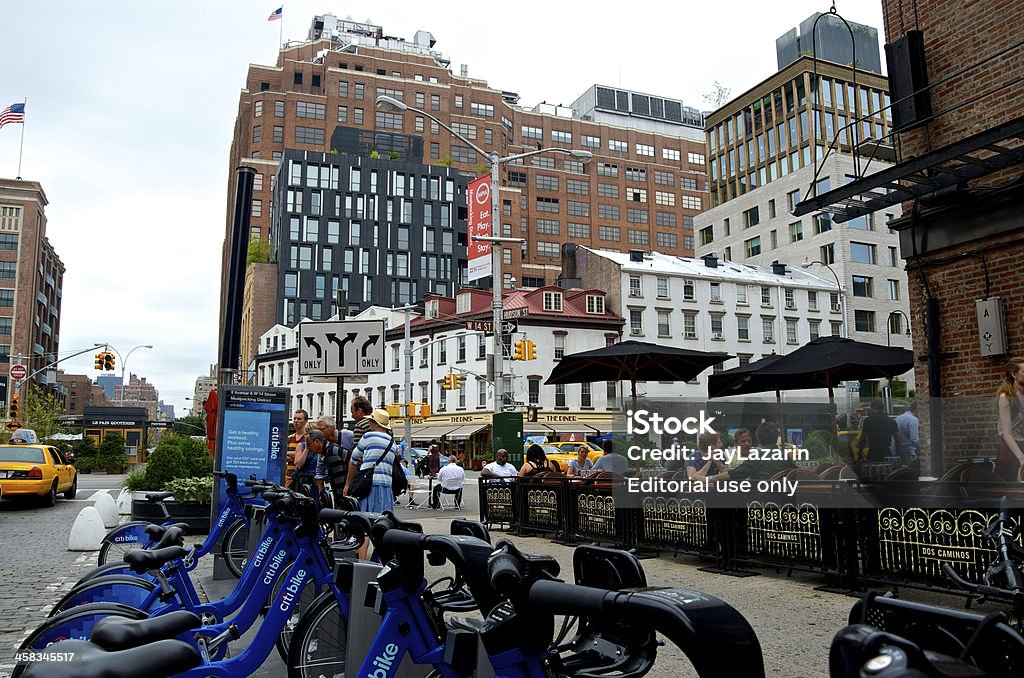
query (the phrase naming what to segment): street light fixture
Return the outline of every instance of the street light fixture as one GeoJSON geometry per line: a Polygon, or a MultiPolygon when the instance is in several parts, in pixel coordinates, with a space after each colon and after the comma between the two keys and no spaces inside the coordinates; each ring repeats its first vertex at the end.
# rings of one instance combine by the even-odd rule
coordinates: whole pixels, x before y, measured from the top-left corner
{"type": "Polygon", "coordinates": [[[819,260],[805,261],[801,264],[802,268],[807,269],[815,265],[819,265],[828,269],[835,279],[837,284],[840,303],[840,310],[842,318],[841,327],[841,337],[848,337],[847,324],[847,316],[844,287],[840,281],[838,276],[834,269],[828,264],[819,260]]]}
{"type": "MultiPolygon", "coordinates": [[[[410,106],[392,96],[383,95],[376,97],[376,107],[384,112],[400,113],[412,111],[430,119],[465,144],[490,163],[490,179],[492,242],[506,242],[501,236],[499,193],[500,187],[499,167],[535,155],[546,153],[554,153],[566,155],[584,162],[592,160],[593,154],[586,150],[551,147],[500,157],[497,152],[487,152],[429,112],[410,106]]],[[[504,390],[502,326],[502,294],[504,282],[501,271],[502,260],[500,247],[492,247],[492,270],[494,346],[493,356],[495,381],[494,396],[494,410],[496,414],[501,412],[502,395],[504,390]]]]}
{"type": "Polygon", "coordinates": [[[910,320],[906,313],[898,309],[890,312],[887,318],[887,346],[891,346],[891,329],[892,331],[891,321],[892,317],[897,315],[903,317],[906,322],[905,336],[910,337],[911,333],[910,328],[910,320]]]}
{"type": "Polygon", "coordinates": [[[122,388],[121,393],[121,397],[119,400],[119,406],[123,408],[124,402],[124,397],[126,385],[124,380],[126,368],[126,362],[133,352],[141,348],[154,349],[154,345],[139,345],[132,348],[123,358],[117,350],[108,344],[107,348],[115,352],[118,356],[119,361],[121,364],[121,384],[122,388]]]}

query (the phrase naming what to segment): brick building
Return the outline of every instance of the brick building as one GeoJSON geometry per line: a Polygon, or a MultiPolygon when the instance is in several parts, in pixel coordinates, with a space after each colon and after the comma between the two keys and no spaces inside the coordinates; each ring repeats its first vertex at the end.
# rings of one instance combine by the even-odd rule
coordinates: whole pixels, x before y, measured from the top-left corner
{"type": "MultiPolygon", "coordinates": [[[[526,238],[525,248],[505,248],[505,286],[515,277],[520,285],[537,287],[552,283],[559,272],[560,244],[568,239],[590,246],[620,250],[652,246],[671,254],[687,255],[693,252],[692,219],[705,205],[703,116],[679,101],[610,87],[593,86],[570,106],[538,105],[532,108],[520,107],[518,94],[493,88],[483,80],[452,72],[448,60],[433,48],[433,36],[420,30],[412,42],[384,36],[382,27],[315,16],[306,41],[283,48],[275,65],[251,65],[240,98],[230,157],[231,166],[247,165],[256,169],[250,237],[269,238],[274,177],[285,150],[329,152],[338,127],[412,137],[415,143],[400,149],[374,147],[383,157],[390,152],[402,160],[450,167],[473,176],[485,173],[488,166],[473,151],[434,122],[411,111],[403,115],[376,110],[375,97],[385,94],[430,113],[488,152],[496,151],[503,156],[551,146],[592,151],[595,159],[589,164],[563,156],[537,155],[526,164],[502,166],[501,221],[505,235],[526,238]]],[[[242,344],[243,369],[256,351],[258,337],[273,325],[272,316],[245,305],[242,344]]],[[[232,175],[228,188],[227,231],[230,235],[236,178],[232,175]]],[[[246,304],[255,303],[269,281],[253,282],[246,304]]],[[[227,273],[229,236],[225,241],[223,281],[227,273]]],[[[249,274],[266,276],[268,272],[250,268],[249,274]]]]}
{"type": "MultiPolygon", "coordinates": [[[[33,181],[0,179],[0,363],[10,363],[15,355],[14,362],[22,362],[30,374],[55,360],[58,352],[64,265],[46,237],[47,218],[44,211],[48,201],[41,185],[33,181]]],[[[32,380],[42,384],[47,374],[42,373],[32,380]]]]}
{"type": "Polygon", "coordinates": [[[58,370],[57,379],[66,394],[65,401],[64,414],[70,418],[81,418],[86,407],[104,407],[111,404],[104,389],[86,375],[66,373],[58,370]]]}
{"type": "Polygon", "coordinates": [[[954,0],[883,1],[897,155],[894,167],[807,201],[807,209],[827,207],[837,220],[852,218],[866,210],[903,202],[903,216],[890,225],[900,233],[901,252],[908,272],[917,379],[924,448],[943,452],[931,455],[931,472],[936,476],[957,457],[995,454],[997,409],[994,395],[1008,358],[1024,354],[1024,275],[1019,264],[1024,254],[1024,184],[1020,180],[1024,154],[1020,139],[1024,131],[1024,88],[1019,87],[1024,71],[1024,50],[1020,42],[1020,28],[1024,23],[1024,5],[1018,0],[980,0],[969,4],[954,0]],[[1007,343],[1000,348],[997,333],[986,335],[979,323],[976,302],[1001,298],[1007,343]]]}
{"type": "Polygon", "coordinates": [[[115,389],[114,402],[121,408],[141,408],[145,410],[149,421],[157,421],[159,395],[155,386],[144,378],[131,373],[127,385],[118,385],[115,389]]]}

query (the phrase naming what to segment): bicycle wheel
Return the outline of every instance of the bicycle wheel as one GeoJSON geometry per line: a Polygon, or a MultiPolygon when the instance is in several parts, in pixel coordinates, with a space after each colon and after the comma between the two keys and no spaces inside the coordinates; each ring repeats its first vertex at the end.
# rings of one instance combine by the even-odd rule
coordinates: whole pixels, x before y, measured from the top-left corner
{"type": "Polygon", "coordinates": [[[69,609],[47,619],[32,632],[21,645],[20,650],[42,650],[51,644],[60,640],[73,639],[88,640],[96,622],[105,617],[116,616],[137,620],[148,618],[148,613],[129,606],[112,603],[93,603],[69,609]]]}
{"type": "MultiPolygon", "coordinates": [[[[287,660],[288,652],[292,636],[304,613],[313,603],[319,594],[312,580],[307,581],[294,604],[292,611],[276,641],[276,647],[282,660],[287,660]]],[[[276,582],[268,604],[272,605],[277,598],[281,588],[285,584],[287,577],[283,573],[276,582]]],[[[287,567],[281,569],[285,574],[291,567],[290,562],[287,567]]]]}
{"type": "Polygon", "coordinates": [[[116,527],[106,534],[101,545],[98,556],[98,565],[103,565],[109,562],[120,562],[128,551],[139,548],[144,548],[149,544],[150,540],[144,529],[152,523],[144,521],[133,521],[116,527]]]}
{"type": "Polygon", "coordinates": [[[221,542],[221,555],[225,564],[229,570],[236,578],[240,578],[243,572],[249,556],[248,547],[249,530],[244,520],[238,519],[229,526],[221,542]]]}
{"type": "Polygon", "coordinates": [[[53,617],[62,612],[78,606],[93,603],[116,603],[138,608],[142,606],[156,585],[153,581],[125,575],[110,575],[89,580],[72,588],[51,610],[48,616],[53,617]]]}
{"type": "Polygon", "coordinates": [[[289,678],[344,678],[347,664],[347,621],[341,612],[340,607],[332,592],[328,591],[317,598],[302,616],[292,637],[286,661],[289,678]]]}
{"type": "Polygon", "coordinates": [[[134,576],[146,580],[152,580],[152,577],[148,575],[137,575],[126,562],[111,562],[104,565],[101,565],[91,570],[79,579],[75,587],[98,577],[110,575],[119,575],[134,576]]]}

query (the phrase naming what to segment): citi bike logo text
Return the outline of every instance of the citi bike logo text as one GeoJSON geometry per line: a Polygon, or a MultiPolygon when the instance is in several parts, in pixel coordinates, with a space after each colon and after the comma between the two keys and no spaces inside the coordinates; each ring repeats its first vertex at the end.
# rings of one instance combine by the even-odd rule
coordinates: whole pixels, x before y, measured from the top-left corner
{"type": "Polygon", "coordinates": [[[113,542],[118,543],[139,542],[139,536],[135,534],[129,534],[127,535],[121,535],[113,537],[113,542]]]}
{"type": "Polygon", "coordinates": [[[306,570],[300,569],[290,578],[283,594],[280,606],[281,611],[286,612],[291,608],[301,588],[306,575],[306,570]]]}
{"type": "Polygon", "coordinates": [[[275,555],[269,564],[263,580],[264,585],[269,585],[272,583],[277,571],[285,559],[287,551],[282,549],[275,555]]]}
{"type": "Polygon", "coordinates": [[[395,644],[391,643],[386,646],[381,654],[376,656],[371,664],[377,668],[372,672],[367,674],[367,678],[388,678],[391,668],[398,654],[399,647],[395,644]]]}
{"type": "Polygon", "coordinates": [[[223,527],[224,524],[231,513],[230,509],[225,509],[220,516],[217,523],[217,527],[219,528],[223,527]]]}
{"type": "Polygon", "coordinates": [[[268,536],[260,544],[253,558],[253,566],[256,568],[260,567],[267,553],[272,542],[272,538],[268,536]]]}

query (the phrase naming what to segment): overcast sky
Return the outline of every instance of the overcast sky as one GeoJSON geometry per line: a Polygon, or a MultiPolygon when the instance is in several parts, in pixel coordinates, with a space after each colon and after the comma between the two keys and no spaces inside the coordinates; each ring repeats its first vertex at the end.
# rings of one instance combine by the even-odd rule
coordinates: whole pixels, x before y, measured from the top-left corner
{"type": "MultiPolygon", "coordinates": [[[[183,0],[174,2],[37,0],[5,3],[0,29],[0,108],[27,98],[22,178],[41,182],[48,198],[48,237],[65,264],[59,357],[108,341],[123,355],[140,343],[156,346],[134,352],[126,368],[150,380],[180,417],[196,381],[217,358],[220,261],[227,205],[228,154],[239,94],[249,63],[275,63],[280,28],[285,40],[304,40],[313,14],[326,13],[382,26],[385,34],[411,40],[416,29],[429,31],[456,74],[467,63],[470,76],[486,80],[494,88],[517,92],[527,108],[542,101],[568,105],[592,84],[612,85],[677,99],[699,109],[709,108],[703,97],[717,81],[737,95],[776,71],[774,39],[816,11],[827,12],[831,4],[796,0],[667,3],[643,0],[609,6],[585,2],[520,2],[296,1],[284,3],[284,22],[267,22],[267,15],[282,4],[273,0],[183,0]]],[[[839,0],[837,9],[845,18],[881,29],[881,0],[839,0]]],[[[0,177],[16,177],[21,125],[0,128],[0,177]]],[[[66,371],[94,376],[91,351],[61,364],[66,371]]]]}

